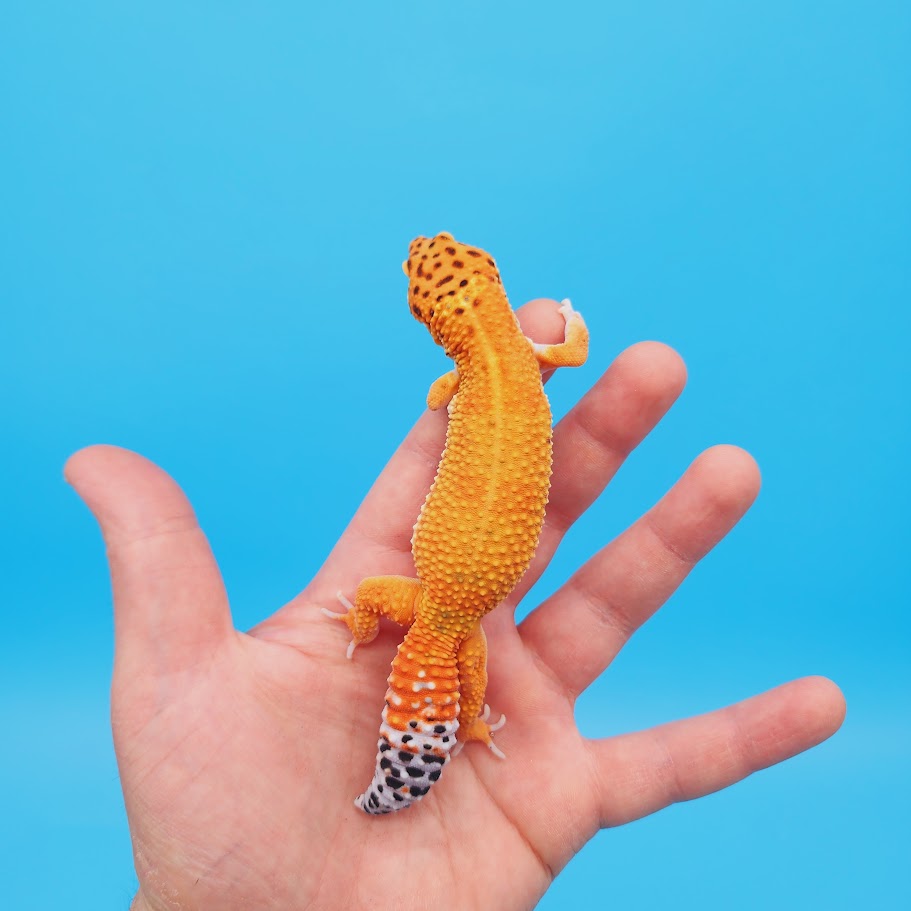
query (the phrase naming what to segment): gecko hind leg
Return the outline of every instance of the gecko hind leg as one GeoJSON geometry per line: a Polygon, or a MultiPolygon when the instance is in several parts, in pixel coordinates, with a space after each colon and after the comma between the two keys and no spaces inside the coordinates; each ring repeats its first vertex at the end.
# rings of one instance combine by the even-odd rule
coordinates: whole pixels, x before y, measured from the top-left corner
{"type": "Polygon", "coordinates": [[[385,617],[407,627],[413,622],[415,609],[422,590],[419,580],[402,576],[378,576],[365,578],[358,586],[353,603],[341,592],[336,593],[339,601],[348,609],[344,612],[336,612],[324,607],[320,608],[321,612],[331,619],[345,622],[352,634],[352,640],[348,646],[346,655],[350,660],[357,646],[371,642],[378,634],[380,617],[385,617]]]}
{"type": "Polygon", "coordinates": [[[457,658],[460,696],[460,707],[458,741],[453,756],[469,741],[476,740],[485,743],[494,755],[501,759],[507,758],[502,750],[493,742],[492,734],[504,726],[506,719],[505,714],[493,725],[489,724],[490,708],[484,701],[487,683],[486,659],[487,655],[486,637],[480,624],[475,631],[467,637],[460,647],[457,658]]]}

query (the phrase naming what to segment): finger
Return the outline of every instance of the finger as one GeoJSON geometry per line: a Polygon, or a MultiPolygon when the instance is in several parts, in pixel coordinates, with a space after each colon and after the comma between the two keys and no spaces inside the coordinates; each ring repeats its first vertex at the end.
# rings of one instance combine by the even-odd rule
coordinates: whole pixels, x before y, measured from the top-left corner
{"type": "Polygon", "coordinates": [[[634,631],[663,604],[696,564],[728,533],[754,500],[759,490],[759,471],[752,457],[734,446],[717,446],[701,454],[671,490],[643,517],[585,564],[563,587],[528,616],[519,629],[525,643],[565,686],[572,697],[578,694],[603,671],[634,631]]]}
{"type": "Polygon", "coordinates": [[[838,687],[825,677],[805,677],[718,711],[623,736],[589,742],[593,762],[594,788],[602,826],[615,826],[645,816],[671,804],[700,797],[730,785],[759,770],[785,760],[827,739],[840,727],[845,715],[845,701],[838,687]]]}
{"type": "Polygon", "coordinates": [[[665,344],[644,341],[623,351],[596,384],[554,429],[554,470],[544,526],[532,564],[509,599],[511,603],[517,603],[538,579],[550,561],[565,533],[601,493],[631,452],[657,424],[680,394],[686,382],[686,369],[680,356],[665,344]]]}
{"type": "Polygon", "coordinates": [[[73,454],[63,473],[98,520],[106,544],[112,582],[115,613],[116,660],[135,659],[155,675],[192,666],[230,635],[232,626],[226,595],[215,560],[186,497],[167,473],[136,453],[110,446],[93,446],[73,454]]]}
{"type": "MultiPolygon", "coordinates": [[[[411,553],[411,538],[414,525],[438,467],[445,440],[448,416],[445,408],[435,412],[425,411],[387,464],[308,590],[314,600],[334,600],[337,589],[355,585],[365,576],[379,573],[414,575],[411,553]]],[[[565,322],[555,301],[533,300],[516,311],[524,333],[541,342],[556,342],[563,338],[565,322]]],[[[415,398],[422,400],[427,390],[416,391],[415,398]]]]}

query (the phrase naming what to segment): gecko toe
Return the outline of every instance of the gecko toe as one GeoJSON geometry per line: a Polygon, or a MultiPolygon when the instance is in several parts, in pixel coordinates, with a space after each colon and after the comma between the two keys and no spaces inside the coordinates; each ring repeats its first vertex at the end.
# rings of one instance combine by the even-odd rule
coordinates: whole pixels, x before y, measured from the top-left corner
{"type": "Polygon", "coordinates": [[[324,607],[320,607],[320,612],[326,616],[332,619],[343,619],[346,615],[346,613],[336,612],[324,607]]]}
{"type": "Polygon", "coordinates": [[[506,718],[505,714],[501,714],[500,719],[494,724],[489,726],[489,732],[493,733],[499,730],[504,726],[506,722],[506,718]]]}

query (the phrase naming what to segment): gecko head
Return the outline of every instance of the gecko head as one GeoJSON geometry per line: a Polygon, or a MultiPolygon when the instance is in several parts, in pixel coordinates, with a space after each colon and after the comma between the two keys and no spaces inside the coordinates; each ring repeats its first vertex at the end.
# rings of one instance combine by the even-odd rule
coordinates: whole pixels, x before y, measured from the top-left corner
{"type": "Polygon", "coordinates": [[[408,259],[403,263],[403,270],[409,278],[408,303],[414,317],[426,325],[437,343],[442,345],[455,323],[454,317],[460,316],[477,296],[480,288],[500,283],[500,277],[494,261],[485,251],[456,242],[450,233],[441,233],[432,238],[418,237],[410,244],[408,259]]]}

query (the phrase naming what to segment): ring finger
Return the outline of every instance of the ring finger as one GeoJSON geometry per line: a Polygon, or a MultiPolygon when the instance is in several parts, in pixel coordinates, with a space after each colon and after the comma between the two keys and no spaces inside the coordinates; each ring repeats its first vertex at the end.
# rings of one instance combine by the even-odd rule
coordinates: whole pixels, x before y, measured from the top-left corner
{"type": "Polygon", "coordinates": [[[564,586],[529,615],[518,630],[524,641],[564,683],[572,696],[578,695],[604,670],[627,640],[667,599],[693,568],[733,527],[755,499],[759,488],[759,471],[751,456],[735,446],[716,446],[700,455],[669,492],[646,514],[591,559],[564,586]]]}

